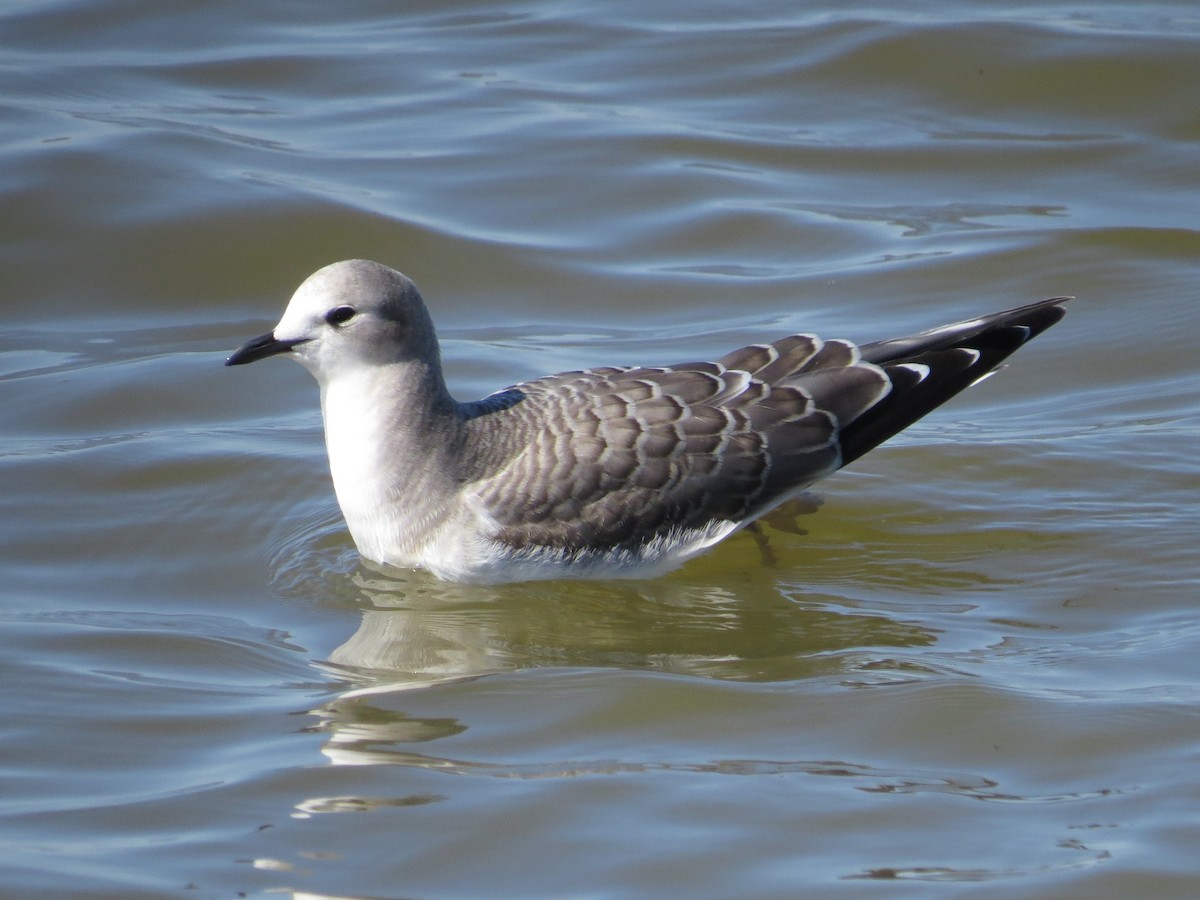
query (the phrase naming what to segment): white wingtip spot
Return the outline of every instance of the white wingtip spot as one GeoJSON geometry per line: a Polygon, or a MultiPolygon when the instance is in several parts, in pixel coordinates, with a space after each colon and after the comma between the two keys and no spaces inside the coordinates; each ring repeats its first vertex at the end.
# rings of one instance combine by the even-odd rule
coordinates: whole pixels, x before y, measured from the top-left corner
{"type": "Polygon", "coordinates": [[[982,318],[975,318],[938,327],[928,330],[923,334],[932,335],[962,331],[964,332],[979,328],[986,324],[986,320],[982,318]]]}
{"type": "Polygon", "coordinates": [[[929,375],[931,371],[928,365],[916,363],[903,363],[895,365],[895,368],[903,368],[915,373],[918,377],[918,383],[924,381],[929,375]]]}
{"type": "Polygon", "coordinates": [[[986,372],[973,381],[969,386],[973,386],[978,384],[991,377],[998,372],[1007,367],[1006,365],[1001,365],[986,372]]]}

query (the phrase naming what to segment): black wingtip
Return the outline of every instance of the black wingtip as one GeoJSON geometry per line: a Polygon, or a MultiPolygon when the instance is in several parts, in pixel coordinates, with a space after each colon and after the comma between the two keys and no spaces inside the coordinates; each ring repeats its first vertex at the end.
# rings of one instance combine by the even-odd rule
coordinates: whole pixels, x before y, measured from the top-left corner
{"type": "Polygon", "coordinates": [[[942,326],[909,336],[862,344],[860,350],[864,360],[878,364],[897,361],[911,354],[968,345],[971,340],[995,328],[1007,326],[1020,326],[1028,329],[1026,341],[1035,337],[1062,319],[1067,312],[1062,305],[1075,298],[1066,296],[1054,297],[1011,309],[942,326]]]}
{"type": "Polygon", "coordinates": [[[1061,320],[1067,314],[1063,305],[1073,297],[1055,297],[1024,306],[938,328],[909,337],[872,343],[861,346],[862,358],[883,368],[892,382],[892,390],[885,398],[858,419],[844,427],[840,435],[844,465],[856,459],[935,409],[960,392],[996,371],[1011,354],[1061,320]]]}

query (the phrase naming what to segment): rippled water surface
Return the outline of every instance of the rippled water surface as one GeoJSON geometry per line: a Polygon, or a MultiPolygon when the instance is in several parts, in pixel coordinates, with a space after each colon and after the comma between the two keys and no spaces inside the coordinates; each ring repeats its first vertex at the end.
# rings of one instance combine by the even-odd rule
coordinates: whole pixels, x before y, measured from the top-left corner
{"type": "Polygon", "coordinates": [[[795,896],[1192,897],[1200,894],[1200,689],[1197,261],[1200,257],[1200,18],[1192,3],[910,3],[851,10],[840,4],[596,3],[282,4],[22,1],[0,10],[0,572],[0,894],[7,897],[791,897],[795,896]],[[225,370],[223,354],[273,324],[294,287],[321,264],[359,255],[400,267],[420,282],[440,328],[451,387],[464,399],[540,373],[595,364],[679,362],[805,328],[866,341],[1059,294],[1079,295],[1065,321],[1021,351],[1010,367],[834,478],[798,506],[659,581],[462,587],[360,565],[332,498],[312,378],[285,360],[225,370]]]}

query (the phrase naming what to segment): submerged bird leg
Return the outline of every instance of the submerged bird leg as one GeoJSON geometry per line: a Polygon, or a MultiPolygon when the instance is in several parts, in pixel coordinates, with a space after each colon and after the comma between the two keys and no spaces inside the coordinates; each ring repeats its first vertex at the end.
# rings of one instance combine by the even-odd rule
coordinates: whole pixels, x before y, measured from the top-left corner
{"type": "Polygon", "coordinates": [[[761,565],[766,568],[775,568],[779,563],[770,545],[768,537],[761,527],[758,521],[753,521],[742,530],[751,535],[759,551],[761,558],[761,565]]]}
{"type": "Polygon", "coordinates": [[[800,525],[800,517],[816,514],[824,502],[823,497],[813,492],[805,491],[785,501],[762,517],[760,521],[769,525],[774,529],[784,533],[805,536],[809,531],[800,525]]]}

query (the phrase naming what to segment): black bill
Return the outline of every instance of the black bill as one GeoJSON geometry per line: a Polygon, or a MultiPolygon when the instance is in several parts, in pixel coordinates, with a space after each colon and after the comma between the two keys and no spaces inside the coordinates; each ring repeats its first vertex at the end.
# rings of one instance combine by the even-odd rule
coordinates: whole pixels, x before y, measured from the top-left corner
{"type": "Polygon", "coordinates": [[[270,356],[291,351],[297,344],[304,343],[304,339],[294,340],[277,340],[272,331],[248,341],[228,357],[225,362],[226,367],[250,363],[270,356]]]}

